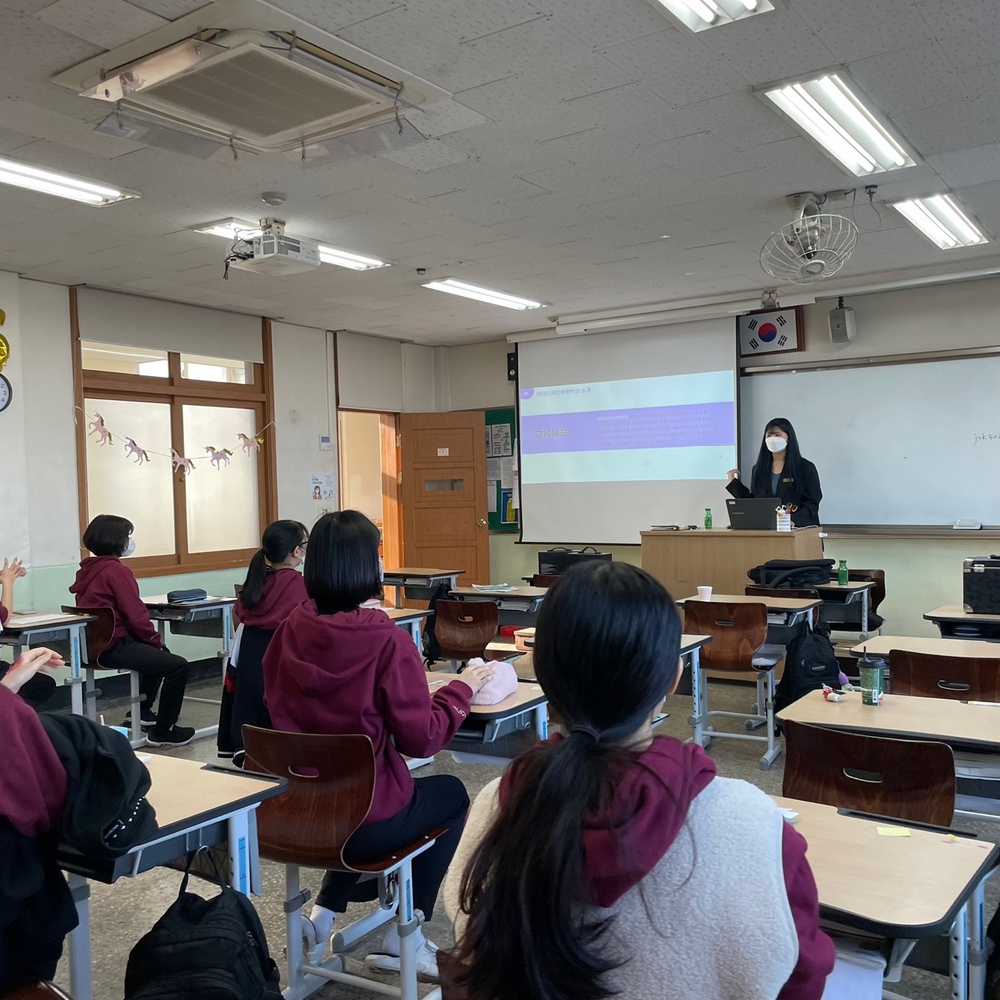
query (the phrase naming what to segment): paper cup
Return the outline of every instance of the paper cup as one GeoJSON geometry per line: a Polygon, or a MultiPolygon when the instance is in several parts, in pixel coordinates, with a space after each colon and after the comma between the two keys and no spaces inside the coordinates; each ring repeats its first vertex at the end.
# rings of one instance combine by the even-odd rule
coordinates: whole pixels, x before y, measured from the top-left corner
{"type": "Polygon", "coordinates": [[[702,601],[707,601],[711,600],[712,594],[712,586],[698,586],[697,591],[698,599],[702,601]]]}

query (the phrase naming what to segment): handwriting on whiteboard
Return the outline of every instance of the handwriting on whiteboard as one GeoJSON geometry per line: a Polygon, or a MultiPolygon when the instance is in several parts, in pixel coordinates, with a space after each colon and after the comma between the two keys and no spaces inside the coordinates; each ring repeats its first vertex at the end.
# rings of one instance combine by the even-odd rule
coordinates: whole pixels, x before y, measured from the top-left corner
{"type": "Polygon", "coordinates": [[[974,446],[982,442],[1000,442],[1000,432],[995,432],[991,433],[974,433],[974,446]]]}

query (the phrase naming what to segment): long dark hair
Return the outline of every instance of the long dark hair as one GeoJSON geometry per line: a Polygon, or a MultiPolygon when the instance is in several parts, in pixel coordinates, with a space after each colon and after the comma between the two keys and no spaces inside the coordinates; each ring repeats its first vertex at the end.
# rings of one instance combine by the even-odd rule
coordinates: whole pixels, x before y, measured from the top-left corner
{"type": "Polygon", "coordinates": [[[382,597],[381,570],[378,549],[381,535],[374,523],[363,514],[354,509],[329,513],[320,518],[310,533],[304,572],[306,590],[322,615],[351,610],[368,600],[382,597]]]}
{"type": "Polygon", "coordinates": [[[263,534],[261,547],[251,560],[240,596],[241,603],[248,609],[255,608],[262,596],[265,582],[270,569],[269,564],[281,563],[298,547],[305,544],[308,537],[308,531],[302,523],[292,520],[279,520],[268,525],[263,534]]]}
{"type": "Polygon", "coordinates": [[[584,866],[582,831],[585,815],[600,815],[611,800],[618,775],[637,757],[626,745],[671,688],[678,668],[681,625],[678,613],[666,588],[642,570],[621,562],[587,561],[568,571],[550,588],[537,622],[534,662],[537,678],[569,733],[563,740],[542,743],[518,759],[510,797],[477,848],[461,881],[461,908],[468,916],[467,928],[454,953],[455,985],[470,997],[494,1000],[597,1000],[614,995],[600,977],[622,963],[603,953],[603,938],[612,920],[587,916],[587,907],[594,904],[584,866]]]}
{"type": "Polygon", "coordinates": [[[777,429],[787,434],[788,439],[785,451],[785,460],[782,477],[792,477],[799,483],[802,459],[793,425],[786,418],[778,417],[767,422],[762,437],[756,462],[753,468],[751,490],[755,497],[770,497],[774,495],[771,485],[772,465],[773,454],[768,450],[765,442],[768,432],[777,429]]]}

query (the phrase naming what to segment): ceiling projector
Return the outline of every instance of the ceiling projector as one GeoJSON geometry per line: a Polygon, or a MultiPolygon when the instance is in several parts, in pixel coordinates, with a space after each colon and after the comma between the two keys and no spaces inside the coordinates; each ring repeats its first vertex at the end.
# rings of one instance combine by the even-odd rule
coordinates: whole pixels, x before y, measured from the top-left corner
{"type": "Polygon", "coordinates": [[[296,238],[282,234],[266,231],[260,235],[254,237],[246,248],[253,251],[236,255],[230,262],[233,267],[265,274],[284,275],[303,272],[319,267],[321,263],[318,243],[310,240],[296,238]]]}

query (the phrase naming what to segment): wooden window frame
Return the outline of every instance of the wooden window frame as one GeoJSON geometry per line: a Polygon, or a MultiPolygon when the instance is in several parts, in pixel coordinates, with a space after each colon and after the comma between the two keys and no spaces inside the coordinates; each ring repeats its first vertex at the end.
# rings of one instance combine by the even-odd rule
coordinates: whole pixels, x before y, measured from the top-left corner
{"type": "MultiPolygon", "coordinates": [[[[252,382],[246,384],[213,382],[180,378],[180,352],[168,351],[168,378],[83,370],[77,289],[70,288],[70,326],[73,356],[74,391],[79,414],[84,412],[84,399],[95,396],[119,400],[166,403],[170,405],[172,443],[180,452],[183,439],[183,405],[238,407],[255,410],[258,428],[272,425],[257,459],[258,484],[259,532],[277,517],[277,478],[273,426],[274,417],[271,328],[268,320],[262,320],[263,364],[251,364],[252,382]]],[[[173,474],[174,524],[175,552],[168,554],[129,559],[129,566],[137,577],[165,576],[192,572],[244,568],[258,547],[203,553],[190,553],[187,548],[186,476],[173,474]]],[[[88,523],[87,418],[77,420],[77,465],[79,492],[79,516],[81,537],[88,523]]],[[[87,553],[81,544],[81,555],[87,553]]]]}

